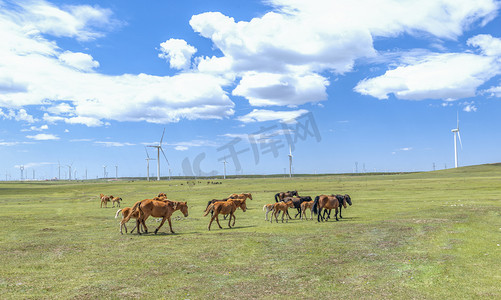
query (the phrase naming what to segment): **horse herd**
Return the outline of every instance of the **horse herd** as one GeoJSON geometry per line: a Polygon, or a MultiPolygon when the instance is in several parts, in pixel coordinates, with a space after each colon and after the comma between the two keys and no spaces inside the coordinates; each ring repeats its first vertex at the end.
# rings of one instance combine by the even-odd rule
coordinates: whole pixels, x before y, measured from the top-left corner
{"type": "MultiPolygon", "coordinates": [[[[338,208],[341,219],[341,211],[342,207],[347,208],[347,205],[353,205],[349,195],[322,195],[316,196],[314,200],[309,196],[299,196],[297,191],[280,192],[275,195],[275,203],[263,205],[263,211],[265,211],[265,220],[268,221],[268,213],[271,212],[270,223],[274,217],[278,224],[278,217],[282,212],[282,223],[286,216],[286,223],[290,218],[288,208],[297,208],[296,219],[299,215],[302,221],[304,217],[307,221],[306,212],[310,208],[310,221],[313,217],[313,213],[317,215],[317,222],[326,221],[330,218],[331,210],[334,209],[336,221],[338,221],[338,208]],[[322,209],[324,212],[322,216],[322,209]]],[[[180,210],[185,217],[189,216],[187,202],[174,201],[167,199],[166,193],[161,193],[151,199],[146,199],[136,202],[133,206],[120,209],[115,213],[115,219],[122,213],[122,219],[120,222],[120,233],[123,234],[123,228],[127,234],[126,223],[132,218],[136,219],[135,227],[131,231],[132,234],[137,228],[137,234],[148,233],[148,229],[146,225],[146,221],[150,216],[156,218],[161,218],[161,222],[154,232],[156,235],[167,219],[171,233],[175,233],[172,228],[171,217],[175,211],[180,210]]],[[[223,215],[225,220],[229,214],[228,227],[230,228],[235,225],[236,218],[235,213],[239,207],[244,213],[247,209],[246,202],[247,199],[253,200],[251,193],[243,193],[241,194],[232,194],[223,199],[213,199],[208,202],[203,216],[207,216],[210,212],[211,216],[208,226],[209,232],[214,219],[218,225],[222,229],[219,219],[219,215],[223,215]]],[[[119,208],[121,199],[119,197],[107,196],[100,194],[101,207],[109,202],[117,203],[119,208]]]]}

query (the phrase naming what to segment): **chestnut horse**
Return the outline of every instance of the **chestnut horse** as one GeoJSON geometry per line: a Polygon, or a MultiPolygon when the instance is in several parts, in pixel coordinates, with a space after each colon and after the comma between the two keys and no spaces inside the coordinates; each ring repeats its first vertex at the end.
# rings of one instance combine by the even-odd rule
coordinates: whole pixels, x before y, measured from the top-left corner
{"type": "Polygon", "coordinates": [[[245,193],[239,194],[233,193],[235,194],[232,194],[227,198],[232,199],[243,199],[250,198],[248,199],[253,200],[252,197],[251,193],[245,193]]]}
{"type": "Polygon", "coordinates": [[[105,206],[106,209],[107,207],[107,203],[111,201],[112,198],[113,200],[113,196],[112,195],[108,196],[103,195],[105,194],[100,194],[101,204],[101,209],[103,206],[103,202],[105,206]]]}
{"type": "Polygon", "coordinates": [[[112,196],[111,201],[113,205],[112,207],[115,207],[115,202],[116,202],[118,207],[120,207],[120,201],[122,201],[122,198],[118,197],[113,197],[112,196]]]}
{"type": "Polygon", "coordinates": [[[281,192],[277,193],[275,196],[275,200],[276,202],[283,201],[284,198],[287,197],[291,197],[298,196],[298,193],[296,189],[295,191],[281,192]]]}
{"type": "Polygon", "coordinates": [[[306,220],[307,220],[306,214],[306,210],[309,209],[310,211],[310,220],[312,220],[312,218],[313,214],[312,209],[314,202],[313,200],[309,201],[306,201],[302,203],[301,204],[301,212],[302,212],[301,216],[301,220],[303,220],[303,215],[306,220]]]}
{"type": "Polygon", "coordinates": [[[273,216],[275,216],[276,221],[278,224],[278,215],[280,212],[281,210],[282,214],[282,222],[283,224],[285,214],[287,216],[286,221],[287,223],[290,218],[290,217],[288,213],[288,209],[289,207],[293,207],[294,205],[292,200],[289,200],[285,202],[278,202],[273,205],[273,211],[270,221],[272,224],[273,216]]]}
{"type": "MultiPolygon", "coordinates": [[[[132,210],[132,208],[128,207],[123,208],[125,209],[119,209],[116,213],[115,218],[119,218],[118,217],[121,211],[122,215],[122,220],[124,219],[131,214],[132,210]]],[[[123,234],[122,229],[123,228],[125,228],[125,232],[127,233],[127,228],[125,222],[123,225],[121,222],[120,227],[120,233],[123,234]]],[[[130,217],[136,219],[139,217],[139,210],[136,210],[132,216],[130,217]]],[[[136,229],[136,224],[133,229],[132,228],[131,233],[136,229]]]]}
{"type": "Polygon", "coordinates": [[[208,206],[203,216],[205,216],[210,212],[208,211],[213,211],[214,213],[209,223],[208,228],[209,232],[212,223],[215,218],[220,229],[223,229],[219,222],[218,215],[221,214],[226,215],[230,215],[228,226],[231,229],[231,221],[233,217],[233,227],[236,219],[234,213],[239,206],[245,213],[246,209],[246,199],[229,199],[228,201],[220,202],[216,202],[208,206]]]}
{"type": "MultiPolygon", "coordinates": [[[[314,203],[312,209],[313,213],[318,215],[317,216],[317,222],[324,221],[324,217],[321,214],[322,209],[329,209],[327,210],[335,209],[335,217],[337,222],[338,220],[338,216],[337,218],[338,210],[340,204],[339,200],[334,196],[322,195],[315,197],[314,203]]],[[[343,201],[342,206],[343,204],[346,209],[346,203],[343,201]]]]}
{"type": "MultiPolygon", "coordinates": [[[[188,209],[187,202],[180,202],[167,200],[161,201],[150,199],[146,199],[136,202],[132,209],[132,211],[130,215],[121,221],[121,225],[122,224],[126,223],[134,213],[135,211],[139,210],[139,216],[136,221],[136,227],[139,228],[139,224],[142,224],[145,229],[145,234],[149,231],[145,223],[146,219],[150,216],[157,218],[162,218],[162,221],[158,228],[154,231],[156,235],[158,231],[168,219],[171,234],[174,233],[170,217],[175,210],[180,210],[186,218],[188,215],[188,209]]],[[[138,234],[142,234],[141,233],[138,229],[138,234]]]]}

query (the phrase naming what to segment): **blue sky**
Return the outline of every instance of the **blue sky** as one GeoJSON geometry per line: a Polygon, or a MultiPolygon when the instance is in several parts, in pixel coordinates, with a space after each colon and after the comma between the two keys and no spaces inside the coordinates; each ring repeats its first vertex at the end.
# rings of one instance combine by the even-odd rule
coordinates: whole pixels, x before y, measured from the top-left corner
{"type": "MultiPolygon", "coordinates": [[[[463,148],[459,150],[459,166],[499,162],[501,117],[501,39],[500,2],[491,0],[459,1],[368,1],[279,0],[253,1],[0,1],[0,179],[19,179],[21,165],[27,178],[43,179],[57,177],[61,165],[61,179],[67,179],[70,164],[73,178],[94,178],[103,176],[105,165],[109,177],[114,177],[118,165],[118,176],[146,176],[145,146],[158,143],[165,127],[163,147],[170,165],[161,157],[161,175],[185,175],[223,174],[223,159],[227,159],[227,174],[270,174],[287,172],[289,146],[294,156],[294,173],[338,173],[358,171],[424,171],[454,167],[453,129],[458,115],[463,148]]],[[[150,174],[156,176],[156,161],[150,161],[150,174]]],[[[151,158],[157,157],[155,148],[146,148],[151,158]]]]}

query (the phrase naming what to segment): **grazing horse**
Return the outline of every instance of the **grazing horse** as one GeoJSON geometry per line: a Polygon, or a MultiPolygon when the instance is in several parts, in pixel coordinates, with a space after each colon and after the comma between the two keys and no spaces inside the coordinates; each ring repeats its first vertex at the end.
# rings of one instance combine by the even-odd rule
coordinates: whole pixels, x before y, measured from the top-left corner
{"type": "Polygon", "coordinates": [[[298,196],[298,193],[296,189],[295,191],[281,192],[275,194],[275,200],[276,202],[283,201],[284,198],[287,197],[291,197],[298,196]]]}
{"type": "Polygon", "coordinates": [[[245,199],[250,198],[248,199],[253,200],[252,197],[251,193],[245,193],[239,194],[233,193],[235,194],[231,194],[228,198],[229,199],[245,199]]]}
{"type": "MultiPolygon", "coordinates": [[[[156,235],[158,231],[168,219],[171,234],[175,232],[172,229],[171,219],[170,218],[174,211],[180,210],[186,218],[188,215],[188,209],[187,202],[180,202],[167,200],[161,201],[150,199],[146,199],[136,202],[132,209],[132,211],[130,215],[121,221],[121,225],[122,224],[126,223],[134,213],[137,209],[139,212],[139,216],[136,221],[136,227],[139,227],[141,223],[145,229],[145,234],[149,231],[145,223],[146,219],[150,216],[157,218],[162,218],[162,221],[158,228],[154,231],[156,235]]],[[[138,229],[138,234],[142,234],[141,233],[138,229]]]]}
{"type": "Polygon", "coordinates": [[[312,220],[312,218],[313,214],[312,209],[314,202],[313,200],[309,201],[306,201],[302,203],[301,204],[301,209],[302,213],[301,216],[301,220],[303,220],[303,214],[304,216],[304,217],[307,221],[306,213],[306,209],[309,209],[310,211],[310,220],[312,220]]]}
{"type": "Polygon", "coordinates": [[[211,211],[215,211],[209,223],[208,228],[209,232],[212,223],[215,218],[220,229],[223,229],[219,222],[218,215],[221,214],[226,215],[230,215],[228,226],[231,229],[231,221],[233,217],[233,227],[236,219],[234,213],[239,206],[245,213],[246,209],[246,199],[229,199],[228,201],[220,202],[216,202],[209,205],[206,210],[204,216],[205,216],[211,211]]]}
{"type": "Polygon", "coordinates": [[[116,202],[118,207],[120,207],[120,202],[123,201],[121,197],[115,197],[111,198],[111,199],[113,206],[111,207],[115,207],[115,202],[116,202]]]}
{"type": "MultiPolygon", "coordinates": [[[[123,208],[125,209],[119,209],[116,213],[115,218],[119,218],[118,217],[121,211],[122,215],[122,220],[124,219],[131,214],[132,210],[132,208],[128,207],[123,208]]],[[[127,228],[125,223],[121,223],[120,226],[120,233],[123,234],[122,229],[123,228],[125,228],[125,232],[127,233],[127,228]]],[[[139,210],[136,210],[132,216],[130,217],[136,219],[139,217],[139,210]]],[[[136,229],[136,224],[133,229],[132,228],[131,233],[136,229]]]]}
{"type": "Polygon", "coordinates": [[[270,221],[272,224],[273,216],[275,216],[276,221],[278,224],[278,215],[280,212],[281,210],[282,214],[282,222],[283,224],[285,214],[287,216],[286,221],[287,222],[290,217],[288,213],[288,209],[289,207],[293,207],[294,205],[292,200],[287,200],[289,201],[283,201],[273,204],[273,211],[270,221]]]}
{"type": "Polygon", "coordinates": [[[101,204],[101,209],[103,206],[103,202],[105,206],[106,209],[107,207],[107,203],[111,201],[114,197],[112,195],[108,196],[103,195],[105,194],[100,194],[101,204]]]}
{"type": "MultiPolygon", "coordinates": [[[[320,222],[320,221],[324,221],[324,217],[321,214],[322,209],[335,209],[335,215],[336,221],[338,221],[338,217],[337,216],[338,212],[338,208],[340,204],[339,200],[334,196],[322,195],[315,197],[314,203],[312,209],[313,213],[318,215],[317,217],[317,221],[320,222]]],[[[342,205],[345,205],[345,209],[347,204],[343,201],[342,205]]]]}
{"type": "MultiPolygon", "coordinates": [[[[352,205],[351,197],[347,194],[343,195],[339,195],[339,194],[337,195],[333,195],[331,196],[335,196],[338,200],[340,204],[339,209],[339,215],[341,219],[342,217],[341,213],[344,205],[345,209],[347,207],[346,204],[352,205]]],[[[323,217],[325,218],[326,212],[327,214],[327,219],[331,218],[330,217],[330,209],[329,211],[325,210],[324,213],[323,217]]]]}

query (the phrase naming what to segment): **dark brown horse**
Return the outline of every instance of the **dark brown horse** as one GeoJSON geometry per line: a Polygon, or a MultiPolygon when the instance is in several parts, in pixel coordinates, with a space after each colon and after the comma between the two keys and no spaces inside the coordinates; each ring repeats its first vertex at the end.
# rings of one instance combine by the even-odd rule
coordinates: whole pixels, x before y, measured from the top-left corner
{"type": "Polygon", "coordinates": [[[328,210],[335,209],[335,215],[336,221],[338,221],[338,217],[337,217],[339,205],[343,205],[344,205],[346,209],[346,202],[345,204],[344,200],[342,204],[340,204],[339,200],[334,196],[330,195],[322,195],[315,197],[315,198],[312,210],[314,214],[317,214],[317,221],[320,222],[320,221],[324,221],[324,218],[321,214],[322,209],[326,209],[328,210]]]}
{"type": "Polygon", "coordinates": [[[228,226],[231,228],[231,221],[233,217],[233,227],[236,219],[234,213],[239,206],[245,213],[246,209],[246,199],[229,199],[228,201],[218,202],[209,205],[206,210],[204,216],[205,216],[211,211],[215,212],[214,213],[209,223],[208,228],[209,232],[212,223],[215,218],[218,225],[222,230],[222,227],[219,222],[218,215],[221,214],[226,215],[230,215],[228,226]]]}
{"type": "Polygon", "coordinates": [[[298,194],[297,190],[294,191],[280,192],[275,195],[275,200],[276,202],[283,201],[283,199],[287,197],[291,197],[298,196],[298,194]]]}
{"type": "MultiPolygon", "coordinates": [[[[302,197],[297,196],[295,197],[286,197],[282,200],[280,200],[285,202],[291,200],[293,203],[293,207],[297,209],[297,213],[295,216],[296,219],[299,216],[297,215],[301,216],[301,205],[303,202],[312,201],[311,197],[310,196],[306,196],[302,197]]],[[[291,218],[290,216],[289,214],[289,218],[291,218]]]]}

